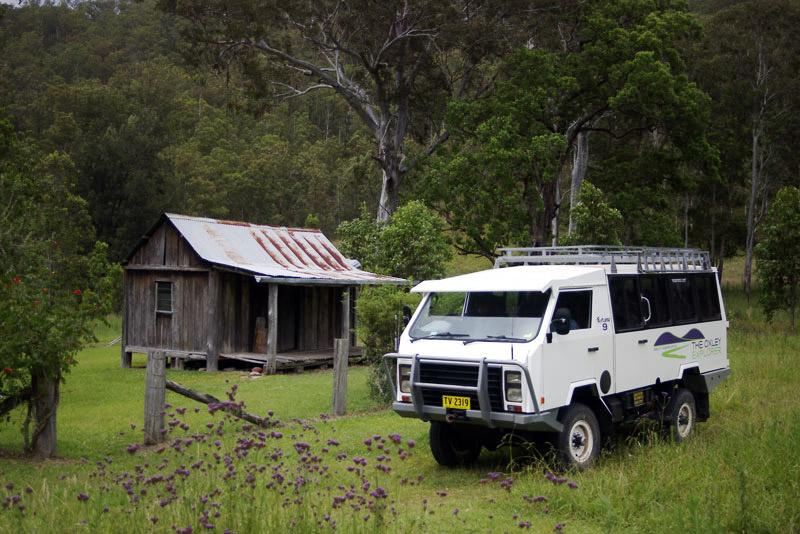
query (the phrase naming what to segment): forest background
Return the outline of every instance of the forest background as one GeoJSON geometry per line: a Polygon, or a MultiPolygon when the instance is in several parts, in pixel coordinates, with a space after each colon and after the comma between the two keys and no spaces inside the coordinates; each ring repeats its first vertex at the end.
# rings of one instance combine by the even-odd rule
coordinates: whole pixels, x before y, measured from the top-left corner
{"type": "Polygon", "coordinates": [[[504,2],[499,10],[493,2],[246,2],[30,2],[0,6],[0,110],[8,125],[3,137],[24,144],[29,160],[49,163],[46,174],[84,201],[88,220],[79,220],[87,252],[96,240],[108,243],[110,260],[120,261],[163,211],[291,226],[315,225],[334,237],[341,222],[357,218],[363,205],[381,221],[408,200],[419,200],[440,216],[456,251],[492,257],[498,246],[574,242],[577,229],[569,214],[585,179],[598,189],[603,203],[620,214],[612,240],[634,245],[693,246],[708,249],[721,269],[727,256],[746,253],[745,279],[761,220],[778,188],[800,183],[800,151],[795,149],[800,107],[799,48],[800,4],[797,0],[713,1],[620,0],[616,1],[542,0],[504,2]]]}

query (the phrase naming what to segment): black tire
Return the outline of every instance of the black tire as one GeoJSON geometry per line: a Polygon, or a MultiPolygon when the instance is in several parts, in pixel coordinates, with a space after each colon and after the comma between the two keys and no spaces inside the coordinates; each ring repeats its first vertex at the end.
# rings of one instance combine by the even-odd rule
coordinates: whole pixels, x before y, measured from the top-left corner
{"type": "Polygon", "coordinates": [[[461,431],[452,425],[434,421],[430,425],[429,436],[430,446],[434,459],[441,465],[447,467],[453,467],[473,464],[478,458],[481,451],[481,443],[477,436],[471,436],[466,432],[461,431]]]}
{"type": "Polygon", "coordinates": [[[674,391],[669,400],[662,419],[662,423],[666,437],[674,442],[679,443],[687,440],[692,436],[697,420],[696,404],[693,394],[687,389],[682,388],[674,391]]]}
{"type": "Polygon", "coordinates": [[[587,405],[576,403],[564,408],[559,418],[564,427],[556,438],[556,445],[562,460],[566,466],[582,470],[592,466],[599,455],[602,447],[602,439],[599,423],[595,414],[587,405]]]}

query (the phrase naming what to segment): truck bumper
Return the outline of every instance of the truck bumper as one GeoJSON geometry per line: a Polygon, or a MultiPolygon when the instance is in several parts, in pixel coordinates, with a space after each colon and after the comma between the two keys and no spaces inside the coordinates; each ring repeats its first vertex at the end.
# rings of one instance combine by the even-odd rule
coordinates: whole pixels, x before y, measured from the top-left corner
{"type": "MultiPolygon", "coordinates": [[[[490,424],[487,425],[485,414],[477,410],[467,410],[456,414],[441,407],[425,405],[422,409],[422,421],[447,421],[484,426],[543,432],[560,432],[564,426],[557,420],[557,410],[529,414],[498,412],[490,412],[489,417],[490,424]]],[[[420,414],[411,403],[394,402],[392,406],[394,411],[402,417],[415,418],[420,418],[420,414]]]]}

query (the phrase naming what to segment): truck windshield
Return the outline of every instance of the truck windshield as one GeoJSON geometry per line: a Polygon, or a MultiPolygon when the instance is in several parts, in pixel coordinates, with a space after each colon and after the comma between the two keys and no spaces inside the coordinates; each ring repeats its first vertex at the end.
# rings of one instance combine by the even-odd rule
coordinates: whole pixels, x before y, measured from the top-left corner
{"type": "Polygon", "coordinates": [[[478,341],[509,341],[526,342],[531,340],[537,335],[550,295],[550,290],[546,292],[527,291],[515,292],[487,292],[431,293],[410,332],[411,339],[457,339],[465,342],[478,341]]]}

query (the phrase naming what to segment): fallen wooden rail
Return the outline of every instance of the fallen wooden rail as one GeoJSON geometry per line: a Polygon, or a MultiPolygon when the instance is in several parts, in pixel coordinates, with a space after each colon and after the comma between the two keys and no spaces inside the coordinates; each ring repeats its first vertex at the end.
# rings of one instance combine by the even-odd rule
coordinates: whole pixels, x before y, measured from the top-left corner
{"type": "Polygon", "coordinates": [[[259,426],[268,426],[272,422],[268,419],[264,418],[249,413],[242,410],[238,404],[227,401],[221,401],[215,397],[209,394],[195,391],[170,380],[166,380],[166,389],[174,392],[191,399],[209,405],[216,404],[222,410],[236,417],[259,426]]]}
{"type": "Polygon", "coordinates": [[[162,351],[152,351],[148,355],[145,390],[144,431],[144,442],[149,445],[163,442],[166,437],[164,421],[165,409],[165,397],[167,389],[186,397],[210,406],[213,411],[220,410],[240,419],[262,427],[270,426],[275,423],[268,418],[264,418],[245,412],[240,404],[229,401],[222,401],[209,394],[195,391],[170,380],[166,380],[165,366],[166,362],[166,354],[162,351]]]}

